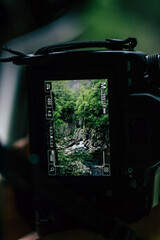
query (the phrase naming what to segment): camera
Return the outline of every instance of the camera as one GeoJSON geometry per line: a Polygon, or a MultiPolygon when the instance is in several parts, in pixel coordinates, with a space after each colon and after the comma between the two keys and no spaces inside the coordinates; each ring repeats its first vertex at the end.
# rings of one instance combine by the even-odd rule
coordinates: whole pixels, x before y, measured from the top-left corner
{"type": "MultiPolygon", "coordinates": [[[[47,47],[43,54],[40,50],[35,55],[22,56],[13,60],[17,64],[27,64],[27,71],[29,114],[29,125],[31,158],[38,159],[38,173],[42,176],[36,179],[40,194],[45,200],[49,210],[54,209],[54,200],[59,184],[64,186],[63,190],[70,189],[84,198],[106,214],[118,217],[128,222],[135,221],[148,213],[150,209],[160,201],[160,152],[159,147],[160,125],[160,58],[159,54],[148,55],[142,52],[135,51],[131,46],[133,41],[109,40],[108,50],[93,49],[99,44],[85,43],[83,47],[91,46],[93,50],[78,50],[78,46],[71,43],[69,48],[67,44],[57,45],[54,51],[49,52],[47,47]],[[41,185],[45,185],[48,194],[41,191],[41,185]]],[[[61,204],[68,201],[61,192],[61,204]]]]}

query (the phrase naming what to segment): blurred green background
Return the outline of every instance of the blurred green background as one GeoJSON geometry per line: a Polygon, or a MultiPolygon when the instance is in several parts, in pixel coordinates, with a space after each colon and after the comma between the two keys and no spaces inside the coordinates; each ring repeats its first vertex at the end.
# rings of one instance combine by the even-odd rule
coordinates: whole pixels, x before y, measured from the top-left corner
{"type": "Polygon", "coordinates": [[[132,1],[122,0],[92,0],[89,4],[85,11],[82,19],[87,26],[85,33],[81,37],[81,39],[100,39],[113,38],[124,39],[128,37],[136,37],[138,41],[138,45],[136,49],[137,50],[145,51],[147,53],[160,52],[160,0],[136,0],[132,1]]]}
{"type": "Polygon", "coordinates": [[[138,45],[137,50],[141,50],[147,53],[160,52],[160,46],[160,4],[160,0],[85,0],[21,0],[0,0],[0,28],[1,30],[0,45],[7,41],[36,29],[59,18],[70,11],[75,12],[79,18],[84,28],[84,32],[77,38],[80,40],[103,40],[107,38],[117,38],[124,39],[128,37],[136,37],[138,40],[138,45]]]}

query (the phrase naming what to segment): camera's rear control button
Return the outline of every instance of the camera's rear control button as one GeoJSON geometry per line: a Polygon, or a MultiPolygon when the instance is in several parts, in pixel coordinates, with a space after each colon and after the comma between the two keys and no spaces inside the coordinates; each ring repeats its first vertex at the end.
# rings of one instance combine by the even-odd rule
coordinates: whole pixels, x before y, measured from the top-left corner
{"type": "Polygon", "coordinates": [[[138,188],[137,187],[137,183],[136,179],[132,179],[130,182],[130,187],[134,189],[138,188]]]}
{"type": "Polygon", "coordinates": [[[127,72],[131,72],[131,61],[127,61],[127,72]]]}
{"type": "Polygon", "coordinates": [[[131,79],[129,76],[128,81],[128,87],[132,87],[133,83],[132,77],[131,79]]]}

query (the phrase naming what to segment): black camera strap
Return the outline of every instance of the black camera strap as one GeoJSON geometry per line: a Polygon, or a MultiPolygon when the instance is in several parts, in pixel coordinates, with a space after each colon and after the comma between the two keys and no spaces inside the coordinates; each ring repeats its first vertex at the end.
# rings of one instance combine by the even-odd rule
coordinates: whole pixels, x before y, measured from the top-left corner
{"type": "Polygon", "coordinates": [[[21,52],[7,48],[7,47],[1,48],[4,50],[14,55],[14,56],[4,58],[0,58],[0,62],[12,62],[15,64],[19,65],[37,61],[37,57],[40,56],[40,58],[46,57],[46,55],[56,53],[54,52],[59,52],[78,49],[95,48],[104,48],[110,50],[124,50],[133,51],[137,44],[137,42],[136,38],[131,38],[131,37],[124,40],[114,39],[107,39],[104,41],[87,41],[73,42],[59,43],[43,47],[39,49],[33,54],[25,54],[21,52]]]}
{"type": "Polygon", "coordinates": [[[134,38],[127,38],[126,40],[108,39],[107,39],[104,41],[86,41],[78,42],[60,43],[56,44],[40,48],[41,49],[37,50],[35,54],[45,54],[59,51],[63,51],[76,49],[87,48],[106,48],[110,50],[133,50],[137,43],[136,39],[134,38]]]}

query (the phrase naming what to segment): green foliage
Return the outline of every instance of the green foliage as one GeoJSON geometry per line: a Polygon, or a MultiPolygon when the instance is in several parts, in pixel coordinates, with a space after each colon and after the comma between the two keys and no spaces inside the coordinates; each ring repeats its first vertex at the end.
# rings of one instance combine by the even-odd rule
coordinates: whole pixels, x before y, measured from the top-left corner
{"type": "Polygon", "coordinates": [[[73,90],[70,89],[67,85],[68,81],[57,81],[52,83],[52,86],[54,90],[54,100],[56,108],[54,112],[54,121],[61,120],[60,123],[66,122],[70,123],[73,121],[73,117],[75,105],[75,102],[73,90]]]}
{"type": "Polygon", "coordinates": [[[92,138],[93,137],[97,140],[96,136],[100,136],[100,141],[103,143],[109,134],[109,123],[108,100],[108,94],[107,79],[98,80],[83,80],[85,81],[78,80],[66,81],[68,80],[57,82],[59,81],[54,82],[52,87],[53,91],[54,119],[55,139],[59,146],[58,155],[58,164],[61,165],[60,170],[60,175],[82,175],[82,171],[87,172],[86,166],[83,164],[84,160],[93,161],[93,153],[81,152],[75,153],[74,150],[67,154],[64,150],[68,147],[68,143],[72,144],[72,138],[77,128],[83,130],[87,129],[89,133],[88,137],[92,138]],[[102,95],[101,94],[102,89],[101,84],[106,82],[106,88],[102,90],[105,96],[106,112],[104,113],[102,104],[101,99],[102,95]]]}
{"type": "MultiPolygon", "coordinates": [[[[89,85],[88,83],[88,88],[82,86],[80,90],[80,95],[77,100],[76,105],[76,111],[75,111],[77,118],[81,119],[83,123],[84,127],[90,128],[93,129],[97,129],[108,128],[107,124],[108,122],[108,98],[107,96],[106,102],[106,106],[107,114],[103,114],[101,99],[101,84],[99,80],[93,80],[89,85]]],[[[106,97],[108,94],[108,88],[106,88],[106,97]]],[[[107,83],[106,79],[105,82],[107,83]]]]}
{"type": "Polygon", "coordinates": [[[64,151],[62,151],[58,153],[58,161],[60,166],[63,166],[61,167],[60,168],[60,175],[66,176],[70,176],[73,175],[73,166],[72,164],[73,160],[71,155],[66,155],[65,156],[64,151]]]}
{"type": "Polygon", "coordinates": [[[66,155],[65,155],[63,151],[61,152],[59,152],[58,161],[59,161],[60,169],[60,175],[67,176],[77,176],[82,175],[83,167],[86,167],[83,164],[84,160],[87,158],[88,161],[92,160],[92,155],[88,153],[77,153],[73,155],[74,154],[66,155]],[[81,164],[78,164],[79,163],[81,164]]]}
{"type": "Polygon", "coordinates": [[[82,18],[82,22],[85,27],[85,31],[83,33],[79,38],[79,40],[103,40],[107,38],[125,39],[128,37],[136,37],[138,41],[137,50],[142,51],[149,53],[158,52],[160,48],[160,44],[159,40],[160,34],[160,30],[159,26],[160,22],[160,16],[159,12],[160,6],[160,1],[158,0],[147,1],[143,0],[140,1],[136,0],[132,1],[124,0],[92,0],[88,6],[83,13],[82,18]]]}
{"type": "MultiPolygon", "coordinates": [[[[53,93],[55,106],[54,115],[54,121],[57,128],[61,127],[64,123],[64,122],[69,124],[74,123],[77,119],[77,121],[81,122],[83,128],[97,129],[101,129],[103,128],[108,129],[108,117],[109,119],[108,110],[108,97],[106,99],[106,114],[103,114],[101,99],[101,81],[97,80],[93,80],[89,81],[79,81],[79,89],[70,88],[68,87],[69,81],[59,81],[53,82],[53,93]]],[[[106,96],[108,96],[108,87],[105,91],[106,96]]],[[[107,83],[107,80],[102,80],[102,81],[107,83]]]]}

